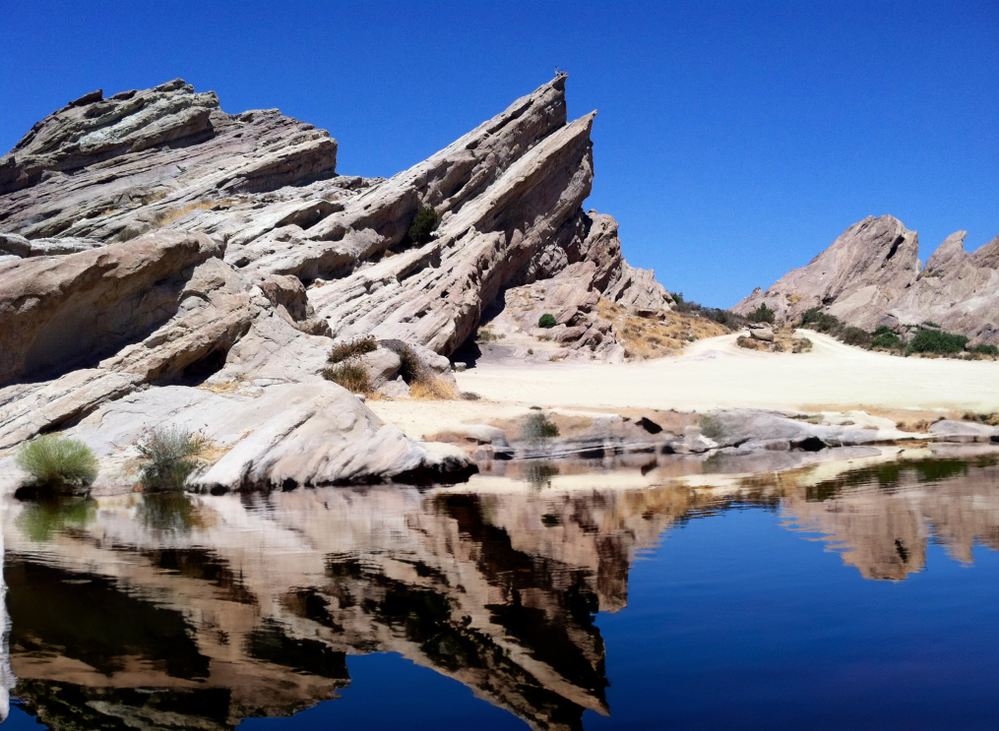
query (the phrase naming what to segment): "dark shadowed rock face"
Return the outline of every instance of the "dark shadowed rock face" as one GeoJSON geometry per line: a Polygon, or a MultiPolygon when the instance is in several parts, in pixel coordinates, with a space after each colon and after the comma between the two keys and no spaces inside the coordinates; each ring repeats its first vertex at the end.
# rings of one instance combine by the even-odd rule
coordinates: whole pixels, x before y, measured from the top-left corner
{"type": "MultiPolygon", "coordinates": [[[[74,428],[96,444],[106,437],[108,410],[138,401],[119,443],[135,440],[146,422],[192,422],[208,407],[190,387],[205,383],[239,383],[253,393],[222,392],[210,405],[208,430],[227,443],[228,419],[238,412],[257,428],[209,478],[224,487],[292,481],[326,483],[466,470],[467,459],[413,443],[381,424],[363,404],[318,376],[334,339],[373,335],[449,356],[475,333],[484,316],[503,306],[506,291],[548,280],[558,284],[548,290],[589,316],[600,297],[643,310],[667,309],[672,300],[650,273],[624,263],[614,219],[581,209],[593,183],[592,113],[572,122],[566,117],[565,77],[560,75],[426,160],[386,180],[336,175],[336,142],[325,132],[269,109],[225,114],[213,92],[199,93],[179,79],[145,91],[87,94],[39,122],[0,162],[0,447],[12,446],[44,430],[74,428]],[[297,386],[295,408],[280,424],[253,410],[261,391],[297,386]],[[432,205],[441,219],[429,242],[413,242],[407,233],[420,207],[432,205]],[[309,449],[283,452],[283,436],[294,432],[309,449]],[[331,403],[342,411],[338,422],[321,411],[331,403]],[[169,384],[169,399],[157,392],[169,384]]],[[[566,346],[604,358],[619,352],[610,323],[587,320],[588,336],[574,339],[566,346]]],[[[258,402],[280,404],[279,395],[258,402]]]]}
{"type": "Polygon", "coordinates": [[[948,237],[923,268],[918,258],[918,235],[892,216],[869,217],[851,226],[829,247],[804,267],[792,270],[765,291],[758,289],[732,309],[739,314],[749,314],[763,304],[774,310],[778,322],[794,321],[811,308],[822,308],[848,324],[871,330],[887,321],[901,325],[917,325],[928,320],[939,324],[946,330],[970,336],[972,343],[999,343],[999,237],[972,254],[965,252],[964,243],[967,232],[959,231],[948,237]]]}

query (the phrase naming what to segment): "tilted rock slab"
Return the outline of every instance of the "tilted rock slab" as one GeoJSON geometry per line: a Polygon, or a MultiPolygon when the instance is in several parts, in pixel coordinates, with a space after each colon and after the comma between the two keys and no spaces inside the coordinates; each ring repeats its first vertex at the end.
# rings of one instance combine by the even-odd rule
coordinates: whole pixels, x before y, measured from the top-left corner
{"type": "MultiPolygon", "coordinates": [[[[315,402],[297,407],[297,427],[266,426],[219,469],[218,485],[240,482],[335,481],[407,473],[432,462],[425,450],[379,430],[349,429],[326,412],[343,407],[343,419],[360,419],[358,400],[318,377],[333,340],[372,335],[450,356],[502,305],[506,290],[557,278],[560,299],[589,303],[600,297],[643,309],[667,309],[672,300],[651,274],[623,262],[614,219],[581,209],[594,180],[591,133],[594,114],[567,121],[564,76],[557,77],[425,161],[387,180],[336,175],[337,144],[326,132],[266,109],[233,115],[223,112],[214,93],[199,93],[179,79],[146,91],[85,95],[38,123],[0,162],[0,443],[8,447],[43,431],[69,428],[142,389],[199,385],[267,398],[271,389],[300,384],[315,402]],[[422,205],[433,206],[442,219],[430,242],[415,245],[407,236],[415,214],[422,205]],[[367,442],[384,458],[356,460],[367,442]],[[346,429],[352,439],[334,448],[346,429]]],[[[585,315],[584,333],[567,345],[604,358],[618,352],[610,324],[585,315]]],[[[158,400],[147,416],[151,424],[169,422],[170,411],[158,400]]],[[[461,471],[465,465],[446,458],[433,469],[461,471]]]]}
{"type": "Polygon", "coordinates": [[[878,218],[870,217],[851,226],[829,247],[803,268],[792,270],[765,291],[758,289],[732,309],[735,313],[749,315],[762,304],[774,310],[777,322],[793,322],[807,310],[819,307],[848,324],[871,331],[882,324],[894,328],[931,321],[938,324],[945,330],[967,335],[973,343],[999,344],[999,237],[972,253],[964,250],[965,230],[950,235],[923,268],[918,258],[918,236],[891,215],[878,218]]]}

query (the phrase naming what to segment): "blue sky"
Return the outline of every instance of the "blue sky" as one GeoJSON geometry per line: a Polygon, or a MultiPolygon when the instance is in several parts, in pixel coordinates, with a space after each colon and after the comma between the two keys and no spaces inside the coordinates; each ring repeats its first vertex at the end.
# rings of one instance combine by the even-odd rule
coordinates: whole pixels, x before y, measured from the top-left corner
{"type": "Polygon", "coordinates": [[[966,228],[970,250],[999,235],[999,6],[995,0],[932,2],[526,2],[178,2],[87,3],[3,0],[0,4],[0,148],[8,151],[35,121],[89,90],[103,88],[107,94],[182,77],[199,90],[216,90],[226,112],[272,107],[328,130],[340,142],[340,173],[389,176],[424,158],[549,79],[555,64],[569,70],[568,97],[571,117],[599,108],[593,134],[597,180],[587,205],[619,220],[625,255],[636,265],[654,268],[666,287],[709,305],[730,306],[758,285],[766,286],[790,268],[805,264],[849,225],[868,215],[893,214],[919,233],[924,261],[949,232],[966,228]]]}

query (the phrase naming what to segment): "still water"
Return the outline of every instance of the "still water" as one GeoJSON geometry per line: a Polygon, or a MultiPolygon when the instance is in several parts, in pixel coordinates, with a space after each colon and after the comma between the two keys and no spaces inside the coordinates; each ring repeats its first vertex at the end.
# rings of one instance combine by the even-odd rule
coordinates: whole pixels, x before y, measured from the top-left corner
{"type": "Polygon", "coordinates": [[[606,475],[560,480],[557,467],[530,481],[483,479],[450,489],[382,488],[308,490],[252,496],[128,496],[54,503],[4,504],[4,575],[8,629],[0,675],[11,706],[3,729],[229,729],[287,731],[294,729],[784,729],[996,729],[999,716],[999,464],[981,460],[905,463],[839,473],[827,469],[720,481],[716,487],[607,485],[606,475]]]}

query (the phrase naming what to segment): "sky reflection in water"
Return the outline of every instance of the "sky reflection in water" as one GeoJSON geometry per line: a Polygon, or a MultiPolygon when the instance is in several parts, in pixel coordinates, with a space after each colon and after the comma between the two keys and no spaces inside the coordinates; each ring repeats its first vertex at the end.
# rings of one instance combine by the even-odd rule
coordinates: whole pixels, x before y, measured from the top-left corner
{"type": "Polygon", "coordinates": [[[210,729],[407,728],[549,729],[656,728],[993,728],[999,709],[996,679],[999,668],[999,465],[941,461],[876,467],[820,480],[815,473],[756,477],[716,491],[676,487],[606,489],[492,482],[480,493],[389,488],[315,490],[248,497],[127,497],[55,504],[7,503],[4,518],[10,668],[17,702],[3,728],[37,728],[31,713],[57,729],[198,727],[210,729]]]}

